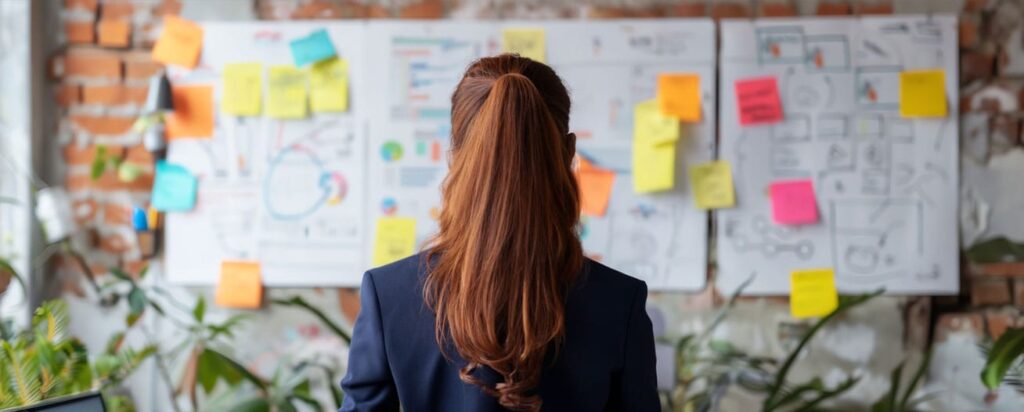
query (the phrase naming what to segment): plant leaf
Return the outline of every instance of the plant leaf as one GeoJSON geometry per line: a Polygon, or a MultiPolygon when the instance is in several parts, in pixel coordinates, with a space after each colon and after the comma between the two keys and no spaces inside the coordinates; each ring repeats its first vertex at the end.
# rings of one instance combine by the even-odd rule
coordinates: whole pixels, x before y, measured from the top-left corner
{"type": "Polygon", "coordinates": [[[292,296],[291,298],[285,299],[273,299],[272,303],[280,305],[296,307],[303,309],[316,317],[329,329],[333,332],[347,344],[351,344],[351,337],[349,333],[345,332],[342,328],[329,318],[318,308],[310,304],[299,296],[292,296]]]}
{"type": "Polygon", "coordinates": [[[988,355],[985,366],[981,373],[981,379],[986,388],[994,392],[1000,385],[1007,372],[1011,367],[1024,352],[1024,328],[1008,328],[993,345],[988,355]]]}
{"type": "Polygon", "coordinates": [[[195,305],[192,311],[193,318],[197,323],[202,323],[205,316],[206,308],[206,304],[204,296],[199,296],[195,305]]]}

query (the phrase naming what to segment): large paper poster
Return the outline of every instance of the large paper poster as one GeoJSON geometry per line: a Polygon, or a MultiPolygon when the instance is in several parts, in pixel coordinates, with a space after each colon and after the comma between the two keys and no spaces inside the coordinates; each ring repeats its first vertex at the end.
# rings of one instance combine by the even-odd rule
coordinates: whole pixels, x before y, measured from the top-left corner
{"type": "Polygon", "coordinates": [[[515,22],[489,23],[467,22],[389,22],[370,25],[368,59],[375,67],[369,147],[369,209],[371,217],[400,216],[417,218],[417,237],[421,245],[436,229],[436,218],[440,205],[440,186],[446,173],[451,93],[468,65],[477,58],[501,53],[503,29],[526,28],[535,35],[543,35],[545,48],[546,58],[567,84],[572,96],[571,129],[578,135],[578,152],[595,166],[616,172],[607,213],[603,216],[584,216],[580,232],[586,253],[610,266],[648,281],[652,289],[699,289],[705,285],[707,224],[706,213],[695,208],[685,174],[686,166],[710,159],[713,149],[715,94],[715,36],[711,21],[666,20],[660,21],[571,22],[515,22]],[[703,102],[701,122],[684,126],[675,169],[675,189],[652,195],[636,195],[633,191],[631,153],[634,105],[655,96],[658,73],[697,73],[703,102]]]}
{"type": "Polygon", "coordinates": [[[834,267],[837,287],[844,292],[865,291],[883,287],[891,294],[949,294],[958,290],[957,201],[958,197],[957,34],[954,16],[901,16],[895,17],[723,21],[721,25],[720,156],[733,164],[738,207],[717,212],[718,287],[724,292],[732,291],[748,277],[755,276],[747,294],[787,294],[791,270],[834,267]],[[945,92],[937,91],[948,107],[944,117],[912,118],[900,117],[900,72],[922,69],[943,70],[945,92]],[[783,110],[782,122],[741,126],[735,82],[767,77],[776,79],[783,110]],[[819,218],[816,224],[780,225],[773,220],[769,188],[774,182],[811,180],[819,218]]]}

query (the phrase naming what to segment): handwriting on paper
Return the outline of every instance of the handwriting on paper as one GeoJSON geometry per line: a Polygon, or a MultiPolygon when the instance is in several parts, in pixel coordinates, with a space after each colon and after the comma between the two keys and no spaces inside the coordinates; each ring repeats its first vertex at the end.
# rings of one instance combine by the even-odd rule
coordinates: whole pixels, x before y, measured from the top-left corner
{"type": "Polygon", "coordinates": [[[745,126],[776,123],[783,119],[783,113],[776,77],[760,77],[735,81],[735,88],[740,124],[745,126]]]}
{"type": "Polygon", "coordinates": [[[307,117],[308,113],[307,98],[307,81],[305,72],[294,67],[285,65],[270,67],[268,75],[268,93],[267,112],[270,117],[282,119],[294,119],[307,117]]]}

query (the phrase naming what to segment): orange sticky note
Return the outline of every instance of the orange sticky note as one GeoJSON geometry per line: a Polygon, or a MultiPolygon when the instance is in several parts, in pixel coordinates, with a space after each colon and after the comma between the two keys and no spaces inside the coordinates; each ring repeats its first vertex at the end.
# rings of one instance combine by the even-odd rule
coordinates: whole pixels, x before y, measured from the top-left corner
{"type": "Polygon", "coordinates": [[[700,78],[697,74],[685,73],[665,73],[658,76],[657,100],[662,114],[673,117],[686,122],[698,122],[701,118],[701,105],[700,78]]]}
{"type": "Polygon", "coordinates": [[[192,69],[198,64],[203,38],[203,32],[202,27],[195,23],[172,15],[166,15],[163,20],[163,29],[152,51],[152,59],[162,63],[176,65],[192,69]]]}
{"type": "Polygon", "coordinates": [[[116,47],[127,47],[130,45],[129,40],[131,29],[130,22],[120,19],[106,19],[100,21],[97,28],[98,32],[98,43],[103,46],[116,47]]]}
{"type": "Polygon", "coordinates": [[[580,163],[579,168],[576,172],[576,176],[579,188],[580,198],[581,212],[588,215],[595,216],[604,216],[606,212],[614,183],[615,175],[613,171],[607,170],[594,166],[584,158],[579,158],[580,163]]]}
{"type": "Polygon", "coordinates": [[[174,107],[174,111],[167,117],[166,128],[168,139],[183,138],[212,138],[214,123],[213,86],[176,86],[171,88],[174,107]]]}
{"type": "Polygon", "coordinates": [[[215,303],[223,307],[250,309],[256,309],[260,307],[262,299],[263,289],[260,264],[258,261],[222,261],[220,279],[216,290],[215,303]]]}

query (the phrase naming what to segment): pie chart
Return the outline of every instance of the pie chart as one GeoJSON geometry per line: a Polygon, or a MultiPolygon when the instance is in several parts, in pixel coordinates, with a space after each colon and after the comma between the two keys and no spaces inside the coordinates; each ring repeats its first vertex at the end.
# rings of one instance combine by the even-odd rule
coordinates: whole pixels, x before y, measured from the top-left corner
{"type": "Polygon", "coordinates": [[[397,161],[401,159],[403,155],[403,149],[400,143],[393,140],[390,140],[382,144],[380,154],[385,162],[393,162],[397,161]]]}

